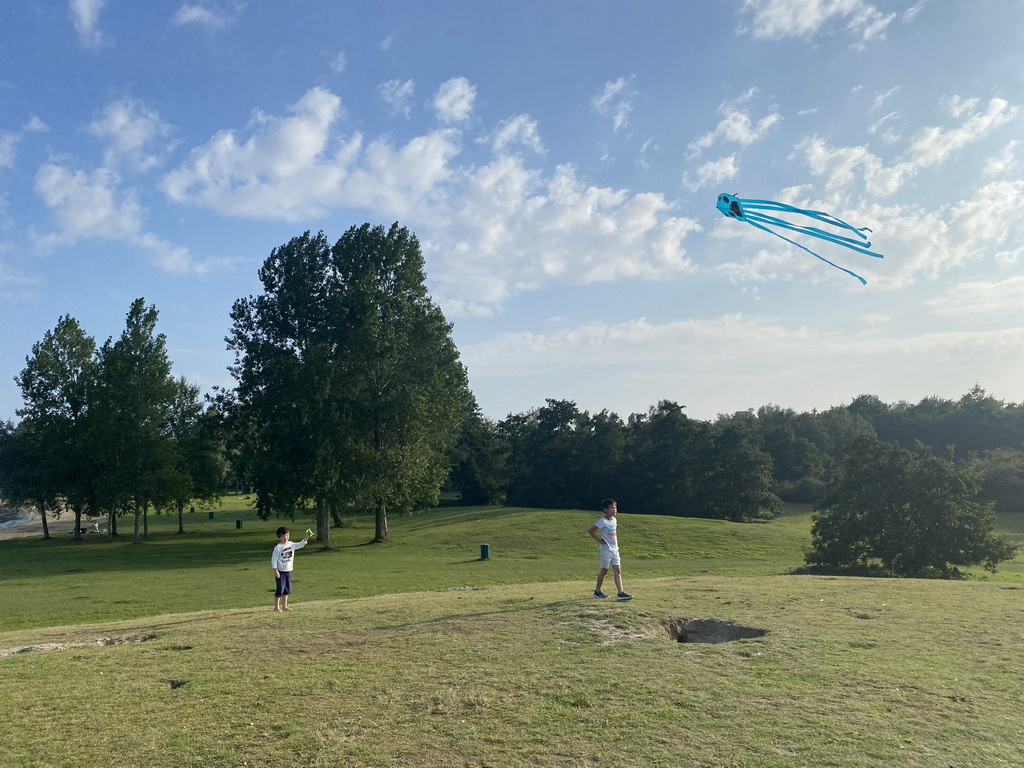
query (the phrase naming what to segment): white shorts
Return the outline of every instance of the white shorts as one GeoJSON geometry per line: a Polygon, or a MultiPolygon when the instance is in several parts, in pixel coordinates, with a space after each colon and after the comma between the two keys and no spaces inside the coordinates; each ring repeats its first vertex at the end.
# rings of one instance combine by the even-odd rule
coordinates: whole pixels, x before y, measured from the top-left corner
{"type": "Polygon", "coordinates": [[[619,550],[612,550],[607,546],[602,544],[599,548],[600,566],[603,569],[607,569],[613,565],[621,565],[619,550]]]}

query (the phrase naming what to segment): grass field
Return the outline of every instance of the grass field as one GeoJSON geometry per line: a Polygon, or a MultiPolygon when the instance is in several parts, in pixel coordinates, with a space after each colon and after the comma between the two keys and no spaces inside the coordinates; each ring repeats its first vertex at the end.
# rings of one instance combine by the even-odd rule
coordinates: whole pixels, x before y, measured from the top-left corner
{"type": "MultiPolygon", "coordinates": [[[[371,546],[373,518],[357,517],[333,533],[335,550],[321,553],[314,544],[297,554],[292,613],[274,614],[269,558],[278,521],[259,522],[241,498],[231,498],[209,519],[205,511],[186,516],[187,535],[178,537],[176,519],[151,518],[150,535],[142,544],[63,539],[2,541],[4,610],[0,616],[0,720],[0,765],[37,768],[253,766],[821,766],[1020,766],[1024,739],[1024,561],[1009,562],[996,574],[958,582],[794,576],[809,538],[809,509],[795,508],[773,523],[756,525],[623,515],[619,520],[629,603],[591,599],[596,555],[584,532],[596,512],[446,508],[392,521],[392,544],[371,546]],[[707,638],[678,630],[698,626],[726,633],[707,638]],[[712,643],[734,630],[760,636],[712,643]],[[479,544],[490,544],[490,560],[479,561],[479,544]]],[[[1019,542],[1024,537],[1020,518],[1000,517],[998,528],[1019,542]]]]}

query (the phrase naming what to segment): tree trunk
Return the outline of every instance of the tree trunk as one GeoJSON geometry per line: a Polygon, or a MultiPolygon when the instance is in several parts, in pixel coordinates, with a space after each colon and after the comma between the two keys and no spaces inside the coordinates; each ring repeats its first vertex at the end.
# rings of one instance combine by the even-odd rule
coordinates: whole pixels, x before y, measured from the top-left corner
{"type": "Polygon", "coordinates": [[[41,518],[43,533],[43,538],[46,539],[50,538],[48,527],[48,523],[45,505],[43,502],[39,502],[37,505],[41,518]]]}
{"type": "Polygon", "coordinates": [[[134,503],[134,520],[133,543],[140,543],[140,538],[141,508],[137,501],[134,503]]]}
{"type": "Polygon", "coordinates": [[[386,514],[386,504],[383,500],[379,500],[376,509],[376,534],[373,542],[381,543],[386,542],[388,538],[388,526],[386,514]]]}
{"type": "MultiPolygon", "coordinates": [[[[74,505],[72,509],[74,513],[75,520],[74,527],[74,538],[79,541],[81,540],[81,532],[82,528],[81,521],[81,507],[78,505],[74,505]]],[[[65,507],[66,512],[67,507],[65,507]]]]}
{"type": "Polygon", "coordinates": [[[148,538],[148,502],[143,504],[143,536],[148,538]]]}
{"type": "Polygon", "coordinates": [[[115,512],[113,506],[108,512],[108,529],[107,540],[111,542],[116,534],[115,517],[115,512]]]}
{"type": "Polygon", "coordinates": [[[330,525],[331,519],[329,503],[323,497],[319,497],[317,503],[316,521],[317,529],[317,537],[323,549],[331,549],[330,534],[330,525]]]}
{"type": "Polygon", "coordinates": [[[179,528],[177,532],[179,534],[184,534],[185,532],[183,528],[183,502],[179,501],[177,505],[179,528]]]}

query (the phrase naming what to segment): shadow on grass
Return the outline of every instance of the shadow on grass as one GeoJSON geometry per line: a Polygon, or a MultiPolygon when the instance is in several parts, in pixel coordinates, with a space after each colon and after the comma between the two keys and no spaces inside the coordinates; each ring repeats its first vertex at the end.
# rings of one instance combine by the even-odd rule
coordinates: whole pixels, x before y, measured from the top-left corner
{"type": "Polygon", "coordinates": [[[578,599],[537,604],[533,606],[525,607],[520,601],[515,605],[503,608],[486,611],[479,611],[456,614],[449,614],[425,620],[398,624],[382,625],[371,628],[375,631],[393,631],[442,624],[454,621],[512,614],[521,614],[525,612],[536,612],[586,604],[594,604],[594,600],[582,597],[578,599]]]}

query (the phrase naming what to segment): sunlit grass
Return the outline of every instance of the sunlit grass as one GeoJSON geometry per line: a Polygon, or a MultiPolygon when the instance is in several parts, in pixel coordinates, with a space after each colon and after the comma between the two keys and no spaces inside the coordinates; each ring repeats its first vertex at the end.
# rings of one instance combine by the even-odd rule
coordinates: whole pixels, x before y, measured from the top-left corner
{"type": "MultiPolygon", "coordinates": [[[[0,765],[31,768],[266,766],[854,766],[1014,766],[1024,743],[1024,633],[1022,556],[991,574],[958,582],[794,576],[809,542],[810,508],[793,506],[772,523],[741,525],[718,521],[623,515],[619,524],[630,603],[591,599],[597,557],[585,532],[597,512],[452,507],[392,520],[392,542],[372,546],[373,516],[352,516],[333,534],[334,550],[322,553],[315,544],[298,553],[292,613],[273,613],[270,556],[278,520],[259,522],[245,498],[231,497],[213,513],[186,514],[186,535],[178,536],[176,518],[153,518],[145,542],[59,539],[0,541],[4,567],[4,611],[0,619],[0,719],[18,726],[0,730],[0,765]],[[665,624],[697,617],[766,631],[763,637],[716,644],[674,642],[665,624]],[[490,560],[479,560],[481,543],[490,544],[490,560]]],[[[1024,516],[998,517],[999,531],[1024,541],[1024,516]]]]}

